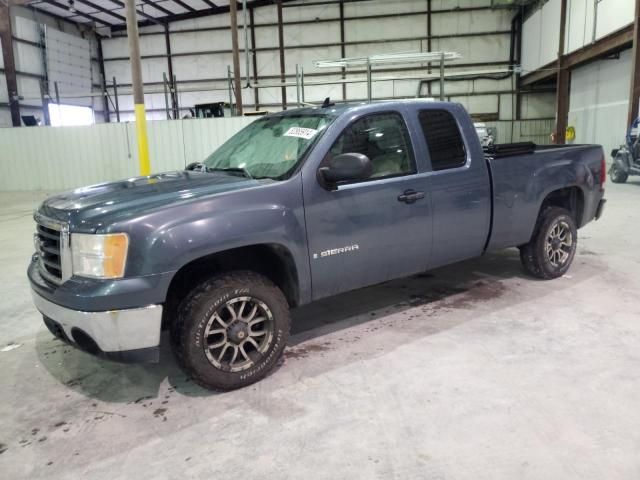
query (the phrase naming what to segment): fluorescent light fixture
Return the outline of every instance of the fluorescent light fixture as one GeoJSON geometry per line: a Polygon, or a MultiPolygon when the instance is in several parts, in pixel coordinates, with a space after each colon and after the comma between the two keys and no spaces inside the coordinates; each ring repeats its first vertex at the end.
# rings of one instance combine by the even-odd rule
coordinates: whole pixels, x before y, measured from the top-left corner
{"type": "Polygon", "coordinates": [[[381,65],[411,63],[418,63],[439,62],[443,59],[445,62],[456,60],[462,58],[462,55],[456,52],[402,52],[404,53],[383,54],[364,57],[343,58],[338,60],[323,60],[315,61],[314,64],[317,68],[331,68],[374,65],[381,65]]]}

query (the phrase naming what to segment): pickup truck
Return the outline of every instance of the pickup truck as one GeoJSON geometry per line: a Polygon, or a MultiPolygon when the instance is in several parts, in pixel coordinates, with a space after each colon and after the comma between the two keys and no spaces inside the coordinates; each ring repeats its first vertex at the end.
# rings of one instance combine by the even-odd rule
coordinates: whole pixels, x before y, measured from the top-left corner
{"type": "Polygon", "coordinates": [[[326,297],[482,255],[488,251],[518,246],[524,269],[536,278],[553,279],[566,273],[575,255],[578,229],[603,213],[606,170],[602,147],[585,145],[540,147],[530,144],[495,145],[488,152],[482,149],[472,121],[462,106],[454,103],[413,100],[301,108],[263,116],[236,134],[203,162],[190,165],[184,170],[100,184],[49,197],[36,211],[35,253],[27,270],[35,304],[52,334],[90,353],[122,361],[158,361],[161,330],[166,328],[177,362],[199,385],[224,390],[246,386],[264,377],[275,366],[286,345],[290,328],[290,309],[326,297]]]}

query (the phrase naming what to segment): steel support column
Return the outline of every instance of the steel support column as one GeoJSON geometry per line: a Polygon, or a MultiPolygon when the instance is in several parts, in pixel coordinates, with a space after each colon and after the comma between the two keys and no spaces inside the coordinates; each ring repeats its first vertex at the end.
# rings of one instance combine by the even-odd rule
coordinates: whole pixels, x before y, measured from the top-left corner
{"type": "Polygon", "coordinates": [[[165,24],[164,30],[165,42],[166,47],[165,48],[167,57],[168,79],[169,92],[171,103],[171,109],[174,119],[179,119],[179,112],[177,106],[177,97],[175,86],[173,83],[174,75],[172,57],[170,37],[169,24],[165,24]]]}
{"type": "MultiPolygon", "coordinates": [[[[285,83],[286,79],[285,62],[284,44],[283,21],[282,0],[277,0],[277,8],[278,30],[278,39],[280,63],[280,75],[281,83],[285,83]]],[[[287,110],[287,96],[286,87],[283,85],[281,88],[282,102],[282,106],[283,110],[287,110]]]]}
{"type": "Polygon", "coordinates": [[[13,46],[13,42],[10,11],[10,7],[0,1],[0,41],[2,44],[2,49],[6,82],[8,96],[8,100],[13,126],[17,127],[21,126],[20,105],[19,106],[17,79],[13,46]]]}
{"type": "Polygon", "coordinates": [[[236,114],[241,117],[243,113],[242,100],[242,94],[240,72],[240,66],[239,51],[238,36],[237,13],[237,5],[236,0],[231,0],[230,5],[230,20],[232,44],[233,68],[233,78],[236,108],[236,114]]]}
{"type": "MultiPolygon", "coordinates": [[[[345,43],[346,39],[345,34],[344,4],[344,0],[340,0],[339,8],[340,28],[340,34],[341,58],[346,58],[346,48],[345,43]]],[[[346,84],[342,84],[342,90],[343,100],[346,101],[347,99],[347,88],[346,84]]],[[[342,79],[346,79],[346,68],[342,66],[342,79]]]]}
{"type": "MultiPolygon", "coordinates": [[[[515,40],[517,45],[515,49],[515,60],[514,65],[521,65],[522,53],[522,40],[523,18],[522,12],[520,12],[515,19],[516,25],[516,36],[515,40]]],[[[516,75],[516,101],[515,116],[516,120],[520,120],[521,118],[522,101],[521,88],[521,74],[519,71],[516,75]]]]}
{"type": "Polygon", "coordinates": [[[110,113],[109,102],[107,94],[106,77],[105,73],[103,52],[102,41],[102,37],[98,36],[97,40],[98,54],[98,60],[101,78],[101,83],[103,107],[103,116],[105,124],[110,122],[110,113]]]}
{"type": "MultiPolygon", "coordinates": [[[[253,83],[256,84],[258,83],[258,75],[257,58],[256,45],[255,26],[254,9],[252,6],[249,10],[250,16],[251,38],[252,65],[253,73],[253,83]]],[[[254,101],[255,111],[259,111],[259,89],[254,87],[254,101]]]]}
{"type": "Polygon", "coordinates": [[[639,116],[640,90],[640,0],[636,0],[635,11],[635,19],[633,35],[632,62],[632,68],[630,92],[629,102],[628,125],[629,125],[639,116]]]}
{"type": "MultiPolygon", "coordinates": [[[[431,0],[427,0],[427,51],[431,53],[432,45],[432,5],[431,0]]],[[[427,83],[428,92],[428,96],[431,97],[432,93],[432,88],[431,81],[427,83]]],[[[431,67],[431,63],[429,61],[427,70],[430,75],[432,71],[431,67]]]]}
{"type": "Polygon", "coordinates": [[[129,46],[132,77],[132,82],[135,113],[135,119],[138,147],[140,175],[144,176],[149,175],[151,170],[150,163],[145,110],[143,85],[137,20],[136,5],[136,0],[126,0],[127,33],[129,46]]]}
{"type": "Polygon", "coordinates": [[[569,103],[570,75],[570,71],[566,64],[564,52],[565,34],[567,6],[567,0],[561,0],[560,25],[560,31],[558,53],[556,83],[556,119],[555,138],[554,143],[559,144],[564,144],[568,119],[569,103]]]}

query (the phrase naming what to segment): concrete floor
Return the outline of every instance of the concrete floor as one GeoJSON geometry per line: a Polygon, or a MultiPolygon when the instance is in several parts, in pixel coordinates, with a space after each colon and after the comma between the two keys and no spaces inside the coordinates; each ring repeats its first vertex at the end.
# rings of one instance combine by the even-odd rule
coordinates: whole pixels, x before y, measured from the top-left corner
{"type": "Polygon", "coordinates": [[[607,185],[609,202],[604,218],[580,231],[578,254],[568,276],[551,282],[536,281],[522,274],[516,250],[506,251],[411,278],[347,294],[296,311],[294,317],[294,333],[280,369],[260,383],[240,391],[215,395],[190,384],[165,348],[160,365],[120,365],[93,358],[52,339],[32,305],[24,272],[32,250],[32,210],[44,194],[0,195],[0,322],[0,478],[90,478],[94,480],[121,478],[298,478],[546,479],[640,479],[640,279],[640,180],[624,185],[607,185]]]}

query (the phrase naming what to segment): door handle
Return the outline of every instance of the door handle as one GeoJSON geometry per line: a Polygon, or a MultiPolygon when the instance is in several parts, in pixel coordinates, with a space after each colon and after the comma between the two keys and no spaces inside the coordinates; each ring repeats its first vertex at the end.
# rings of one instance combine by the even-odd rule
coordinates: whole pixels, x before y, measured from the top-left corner
{"type": "Polygon", "coordinates": [[[410,204],[414,203],[418,200],[425,199],[425,193],[410,189],[405,191],[397,197],[398,201],[410,204]]]}

